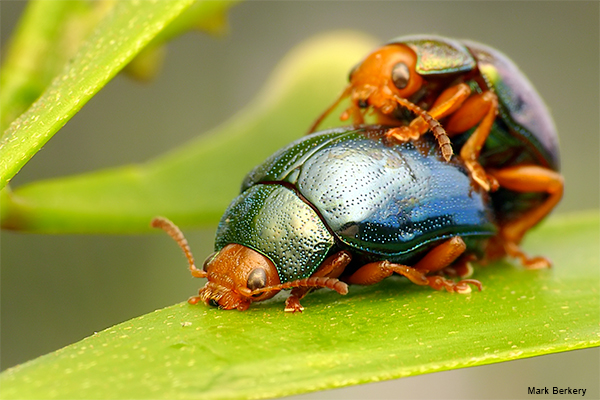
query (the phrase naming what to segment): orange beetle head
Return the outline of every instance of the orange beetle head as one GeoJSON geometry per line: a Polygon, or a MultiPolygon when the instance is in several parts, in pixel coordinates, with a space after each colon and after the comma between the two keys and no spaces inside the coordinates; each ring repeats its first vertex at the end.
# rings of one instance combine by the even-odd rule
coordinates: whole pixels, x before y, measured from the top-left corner
{"type": "Polygon", "coordinates": [[[252,302],[265,300],[272,297],[282,289],[276,267],[267,257],[247,247],[237,244],[228,244],[218,252],[212,255],[205,261],[203,270],[198,269],[195,265],[193,256],[186,239],[178,227],[171,221],[163,217],[154,217],[150,226],[162,229],[170,235],[182,249],[188,261],[191,274],[195,277],[208,279],[206,285],[199,291],[199,295],[189,298],[188,303],[195,304],[201,300],[209,304],[225,309],[231,309],[246,310],[252,302]]]}
{"type": "Polygon", "coordinates": [[[396,108],[397,103],[392,97],[408,98],[420,89],[423,84],[423,79],[416,71],[417,56],[408,46],[400,44],[388,44],[372,53],[351,71],[349,88],[352,102],[360,108],[372,106],[386,114],[390,113],[396,108]]]}
{"type": "Polygon", "coordinates": [[[269,258],[248,247],[238,244],[227,244],[219,251],[209,256],[205,262],[202,270],[197,268],[187,241],[178,227],[169,220],[163,217],[155,217],[151,223],[152,227],[163,229],[174,239],[183,251],[187,259],[192,276],[199,278],[207,278],[209,282],[200,290],[198,295],[190,298],[187,302],[194,304],[203,301],[210,305],[216,306],[224,309],[237,309],[241,311],[248,309],[251,303],[268,299],[274,296],[281,290],[299,287],[315,288],[324,287],[334,290],[341,294],[346,294],[348,290],[347,285],[334,278],[322,277],[303,278],[282,284],[275,266],[269,258]]]}
{"type": "Polygon", "coordinates": [[[272,297],[280,291],[279,289],[252,294],[254,290],[280,285],[280,281],[277,271],[273,263],[265,256],[247,247],[237,244],[228,244],[216,254],[210,256],[204,263],[204,269],[208,281],[204,287],[200,289],[198,297],[192,298],[203,301],[210,305],[217,306],[223,309],[231,309],[246,310],[252,302],[265,300],[272,297]]]}

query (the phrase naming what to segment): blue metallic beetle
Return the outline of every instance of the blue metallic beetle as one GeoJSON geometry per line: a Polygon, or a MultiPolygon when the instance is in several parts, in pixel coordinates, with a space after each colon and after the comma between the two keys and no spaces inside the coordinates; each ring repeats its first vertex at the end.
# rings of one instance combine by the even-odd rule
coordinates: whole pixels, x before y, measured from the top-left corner
{"type": "Polygon", "coordinates": [[[286,311],[303,311],[299,300],[314,288],[325,287],[347,294],[347,284],[374,284],[395,273],[405,276],[416,284],[463,293],[471,291],[469,283],[481,288],[479,281],[468,279],[455,282],[442,276],[441,272],[454,272],[466,278],[470,271],[469,261],[485,254],[488,241],[498,233],[488,193],[472,180],[468,170],[458,157],[446,163],[437,153],[437,144],[425,137],[417,141],[400,144],[391,143],[384,135],[388,128],[365,126],[357,128],[340,128],[307,136],[278,151],[248,174],[243,183],[241,193],[231,204],[220,221],[216,235],[215,253],[206,260],[203,269],[196,268],[189,248],[179,229],[163,217],[154,219],[153,226],[163,228],[177,240],[187,255],[193,277],[208,277],[207,285],[188,301],[193,304],[201,301],[227,309],[246,310],[252,302],[269,299],[282,289],[293,289],[286,302],[286,311]]]}
{"type": "Polygon", "coordinates": [[[352,118],[355,124],[363,124],[367,110],[374,114],[376,123],[394,126],[385,134],[389,139],[399,143],[416,139],[430,129],[438,140],[444,157],[449,160],[453,152],[448,136],[460,151],[460,156],[476,182],[490,192],[502,188],[492,196],[497,215],[500,233],[493,247],[498,255],[505,254],[519,258],[522,264],[529,268],[549,267],[551,262],[541,257],[528,258],[518,247],[524,234],[548,214],[561,199],[563,192],[563,179],[559,172],[559,155],[557,134],[552,120],[542,100],[526,77],[510,59],[495,49],[475,42],[430,35],[417,35],[396,38],[370,54],[351,71],[348,85],[337,100],[315,122],[311,131],[345,98],[350,97],[350,106],[342,115],[341,120],[352,118]]]}

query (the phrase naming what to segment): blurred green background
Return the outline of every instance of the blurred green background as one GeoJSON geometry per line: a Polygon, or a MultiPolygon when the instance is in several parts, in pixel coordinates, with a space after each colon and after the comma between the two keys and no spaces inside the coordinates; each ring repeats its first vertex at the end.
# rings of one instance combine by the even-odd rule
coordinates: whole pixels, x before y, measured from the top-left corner
{"type": "MultiPolygon", "coordinates": [[[[566,194],[556,213],[599,208],[600,165],[599,160],[599,47],[599,2],[589,2],[277,2],[255,1],[238,4],[230,12],[231,33],[220,39],[192,32],[170,43],[163,70],[155,81],[144,85],[119,75],[84,107],[11,182],[13,187],[36,180],[144,161],[177,146],[221,123],[249,103],[264,83],[277,62],[295,45],[314,35],[331,30],[350,29],[366,32],[383,41],[405,34],[430,33],[479,41],[501,50],[516,62],[541,94],[553,114],[560,137],[566,194]]],[[[1,232],[1,366],[2,370],[59,348],[119,322],[186,299],[197,291],[198,283],[190,277],[178,249],[162,235],[132,236],[51,236],[1,232]]],[[[527,398],[527,386],[565,386],[586,388],[598,397],[599,349],[591,349],[442,373],[301,396],[297,398],[395,398],[527,398]]],[[[0,6],[3,47],[26,3],[19,1],[1,1],[0,6]]],[[[212,251],[213,230],[185,232],[199,260],[212,251]]]]}

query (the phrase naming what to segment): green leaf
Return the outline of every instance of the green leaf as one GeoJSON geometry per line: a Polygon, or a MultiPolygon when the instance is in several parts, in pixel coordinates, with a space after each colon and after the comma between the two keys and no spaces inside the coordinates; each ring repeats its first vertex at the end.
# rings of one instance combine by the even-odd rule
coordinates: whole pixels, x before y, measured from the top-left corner
{"type": "Polygon", "coordinates": [[[203,305],[178,304],[115,326],[58,351],[3,372],[0,376],[1,398],[92,398],[221,399],[268,398],[511,360],[596,346],[600,345],[598,305],[600,300],[598,244],[599,240],[600,215],[595,211],[555,217],[529,235],[526,248],[531,253],[549,255],[555,262],[554,269],[531,271],[502,262],[476,268],[475,277],[483,282],[485,290],[467,295],[450,294],[416,286],[402,278],[391,278],[371,287],[351,286],[347,297],[321,290],[308,296],[303,302],[306,309],[302,314],[284,314],[282,298],[253,306],[245,312],[219,310],[203,305]]]}
{"type": "MultiPolygon", "coordinates": [[[[243,178],[252,168],[280,147],[304,135],[315,118],[332,101],[342,88],[349,70],[376,42],[359,34],[344,32],[320,37],[303,44],[289,54],[274,72],[262,92],[248,107],[225,123],[191,143],[147,163],[34,183],[4,194],[2,198],[2,228],[42,233],[126,233],[148,231],[150,219],[156,215],[165,215],[182,226],[205,226],[215,224],[231,200],[236,196],[243,178]]],[[[323,125],[341,124],[336,113],[323,125]]]]}
{"type": "Polygon", "coordinates": [[[56,78],[42,95],[29,109],[10,125],[0,141],[0,189],[4,187],[19,170],[73,115],[163,29],[170,22],[191,4],[193,0],[148,1],[120,1],[101,22],[72,60],[56,78]]]}
{"type": "Polygon", "coordinates": [[[103,13],[102,9],[106,2],[92,4],[81,1],[46,1],[34,0],[29,2],[5,52],[1,71],[0,82],[2,89],[0,93],[0,131],[4,132],[7,126],[33,103],[57,74],[68,59],[73,56],[77,47],[94,25],[93,20],[103,13]]]}

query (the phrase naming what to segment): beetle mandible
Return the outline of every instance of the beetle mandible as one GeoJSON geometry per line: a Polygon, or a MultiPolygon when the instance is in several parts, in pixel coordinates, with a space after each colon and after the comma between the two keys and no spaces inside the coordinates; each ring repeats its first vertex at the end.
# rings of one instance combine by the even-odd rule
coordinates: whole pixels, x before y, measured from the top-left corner
{"type": "Polygon", "coordinates": [[[342,121],[352,117],[355,123],[363,123],[365,113],[371,109],[377,122],[394,126],[385,135],[399,143],[416,139],[430,129],[440,140],[443,155],[447,160],[453,154],[447,137],[451,137],[460,150],[460,156],[475,180],[488,191],[495,191],[500,187],[504,189],[502,194],[495,196],[495,203],[501,203],[512,194],[525,198],[527,193],[535,193],[528,209],[522,212],[506,214],[500,224],[502,244],[497,250],[519,259],[524,266],[533,268],[550,267],[549,260],[527,257],[518,246],[524,234],[546,216],[562,198],[564,188],[563,179],[558,171],[559,163],[558,139],[552,119],[542,100],[527,78],[509,58],[493,48],[467,40],[458,40],[432,35],[415,35],[396,38],[370,54],[351,71],[348,84],[339,97],[315,122],[310,131],[314,131],[323,119],[346,97],[350,97],[350,106],[341,116],[342,121]],[[418,116],[414,119],[409,111],[415,112],[418,116]]]}
{"type": "Polygon", "coordinates": [[[155,218],[151,225],[164,229],[180,244],[188,259],[192,276],[208,278],[208,282],[189,302],[193,304],[201,301],[225,309],[245,310],[254,302],[270,298],[283,289],[293,289],[285,304],[285,311],[295,312],[304,310],[299,301],[314,288],[325,287],[346,295],[349,284],[374,284],[395,273],[403,275],[416,284],[461,293],[470,292],[470,284],[482,289],[480,281],[465,279],[455,282],[442,275],[449,272],[466,279],[471,272],[470,261],[484,255],[488,240],[498,233],[488,193],[475,183],[460,157],[447,162],[437,154],[437,144],[427,137],[414,142],[393,144],[384,136],[388,128],[373,126],[358,128],[340,128],[307,136],[278,151],[248,174],[243,183],[241,193],[224,213],[216,233],[215,253],[207,258],[202,269],[196,267],[188,245],[178,228],[165,218],[155,218]]]}

